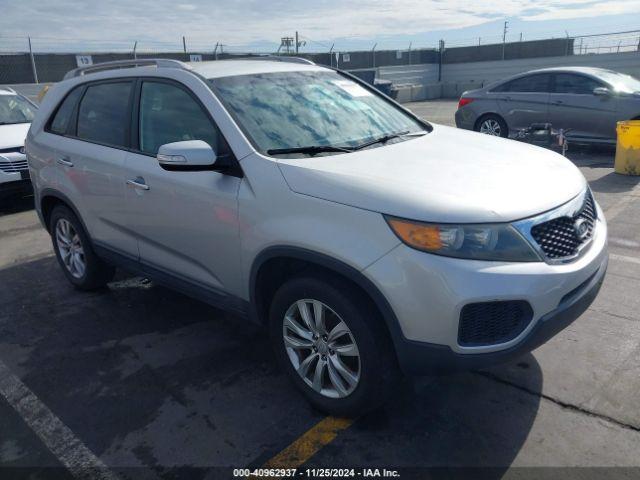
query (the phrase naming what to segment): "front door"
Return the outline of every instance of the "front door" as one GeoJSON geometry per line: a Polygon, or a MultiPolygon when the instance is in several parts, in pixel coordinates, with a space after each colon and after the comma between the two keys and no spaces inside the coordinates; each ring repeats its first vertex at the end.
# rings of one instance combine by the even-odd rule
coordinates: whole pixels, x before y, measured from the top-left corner
{"type": "Polygon", "coordinates": [[[139,84],[139,113],[133,130],[137,140],[137,151],[129,153],[126,159],[127,180],[134,180],[127,188],[126,197],[129,216],[129,228],[137,234],[140,258],[144,268],[157,275],[164,273],[218,293],[238,291],[240,282],[239,235],[237,195],[241,179],[212,169],[193,171],[169,171],[159,165],[156,155],[160,145],[185,140],[203,140],[211,145],[219,158],[232,154],[218,129],[198,99],[183,86],[173,82],[158,80],[142,80],[139,84]]]}
{"type": "Polygon", "coordinates": [[[615,95],[594,95],[594,88],[607,86],[602,83],[585,75],[570,73],[559,73],[554,76],[554,87],[550,96],[549,117],[554,128],[558,129],[571,130],[567,133],[568,139],[615,140],[616,136],[616,117],[617,103],[615,95]]]}

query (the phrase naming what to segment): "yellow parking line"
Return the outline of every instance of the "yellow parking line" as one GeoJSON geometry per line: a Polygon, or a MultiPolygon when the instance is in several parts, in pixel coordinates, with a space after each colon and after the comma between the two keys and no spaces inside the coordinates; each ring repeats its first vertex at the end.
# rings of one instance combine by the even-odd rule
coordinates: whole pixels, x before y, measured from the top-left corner
{"type": "Polygon", "coordinates": [[[339,418],[329,416],[319,422],[282,451],[269,460],[262,468],[296,468],[303,464],[325,446],[335,439],[339,432],[349,427],[356,419],[339,418]]]}

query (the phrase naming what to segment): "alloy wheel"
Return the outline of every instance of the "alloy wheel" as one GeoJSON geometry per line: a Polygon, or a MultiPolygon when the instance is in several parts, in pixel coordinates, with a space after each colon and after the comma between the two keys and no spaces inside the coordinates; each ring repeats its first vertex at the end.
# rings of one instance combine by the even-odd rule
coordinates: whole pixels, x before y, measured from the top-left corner
{"type": "Polygon", "coordinates": [[[501,127],[498,121],[494,119],[485,119],[481,124],[480,128],[480,132],[486,134],[494,136],[501,136],[501,127]]]}
{"type": "Polygon", "coordinates": [[[68,272],[75,278],[79,279],[84,276],[86,269],[86,262],[83,248],[80,237],[73,226],[68,220],[61,218],[56,224],[55,233],[56,243],[63,263],[68,272]]]}
{"type": "Polygon", "coordinates": [[[289,307],[283,320],[283,339],[288,357],[298,374],[308,386],[321,395],[331,398],[343,398],[352,393],[359,383],[361,371],[361,361],[359,351],[353,334],[341,317],[323,302],[313,299],[303,299],[297,301],[289,307]]]}

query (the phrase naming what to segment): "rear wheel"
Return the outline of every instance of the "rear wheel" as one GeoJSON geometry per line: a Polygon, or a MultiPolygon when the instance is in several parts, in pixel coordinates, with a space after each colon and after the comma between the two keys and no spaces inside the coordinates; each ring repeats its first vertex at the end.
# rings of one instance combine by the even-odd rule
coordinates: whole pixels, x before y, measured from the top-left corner
{"type": "Polygon", "coordinates": [[[88,237],[81,223],[76,216],[68,207],[60,205],[54,208],[50,220],[50,229],[54,250],[59,263],[67,279],[77,288],[83,290],[92,290],[103,286],[111,280],[115,273],[115,269],[101,260],[94,252],[88,237]]]}
{"type": "Polygon", "coordinates": [[[476,131],[493,136],[497,136],[507,138],[509,133],[507,124],[500,116],[493,114],[489,114],[484,116],[479,119],[476,125],[476,131]]]}
{"type": "Polygon", "coordinates": [[[270,310],[270,336],[279,361],[298,388],[315,407],[327,413],[338,415],[358,415],[378,406],[387,399],[394,384],[400,377],[396,359],[387,334],[377,317],[377,313],[356,289],[338,279],[299,277],[288,281],[276,292],[270,310]]]}

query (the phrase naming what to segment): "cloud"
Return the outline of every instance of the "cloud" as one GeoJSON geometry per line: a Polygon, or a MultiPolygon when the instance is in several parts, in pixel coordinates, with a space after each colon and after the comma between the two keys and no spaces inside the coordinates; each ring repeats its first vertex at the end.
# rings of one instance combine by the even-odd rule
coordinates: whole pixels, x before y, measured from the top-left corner
{"type": "MultiPolygon", "coordinates": [[[[0,27],[0,37],[11,37],[31,35],[36,45],[52,47],[82,44],[90,48],[113,48],[139,42],[138,48],[159,50],[178,47],[184,34],[191,47],[212,49],[217,41],[232,47],[256,44],[278,44],[281,37],[299,30],[308,39],[327,42],[337,39],[361,38],[370,39],[432,31],[471,27],[485,23],[490,19],[511,17],[534,21],[589,17],[618,13],[637,14],[640,10],[640,0],[503,0],[491,2],[474,2],[467,0],[352,0],[348,2],[337,0],[298,1],[294,0],[191,0],[187,3],[176,3],[170,0],[113,0],[109,1],[55,0],[21,0],[4,9],[0,27]]],[[[4,49],[12,43],[7,38],[4,49]]],[[[0,6],[9,2],[0,0],[0,6]]]]}

